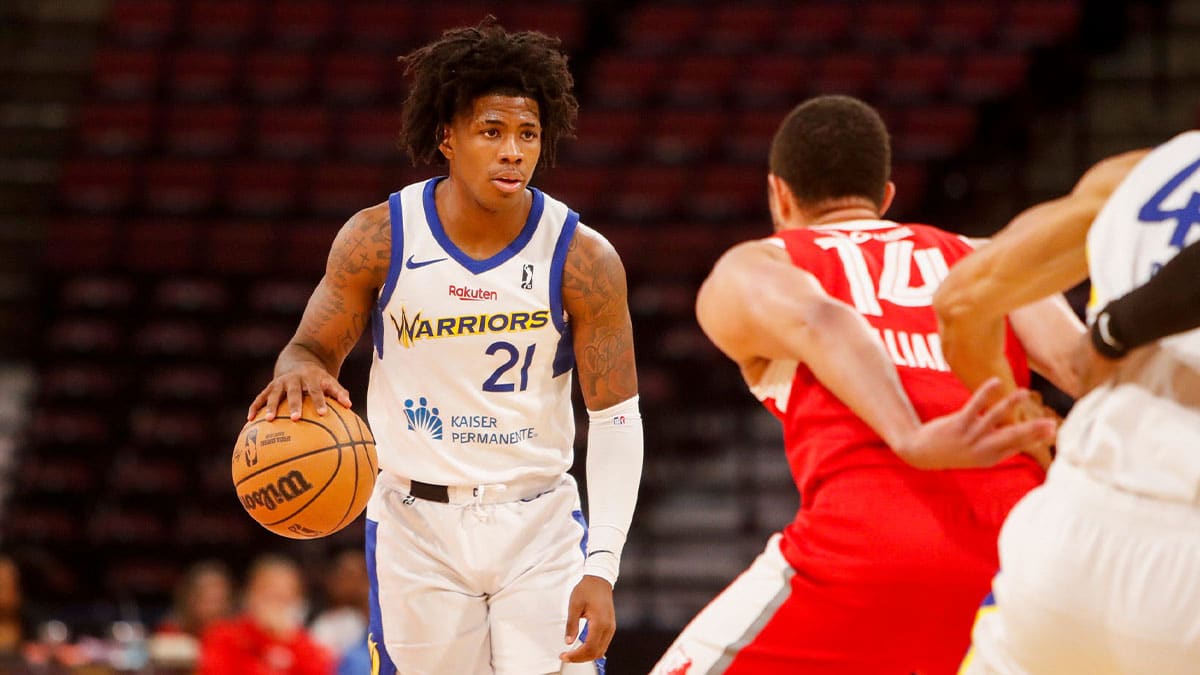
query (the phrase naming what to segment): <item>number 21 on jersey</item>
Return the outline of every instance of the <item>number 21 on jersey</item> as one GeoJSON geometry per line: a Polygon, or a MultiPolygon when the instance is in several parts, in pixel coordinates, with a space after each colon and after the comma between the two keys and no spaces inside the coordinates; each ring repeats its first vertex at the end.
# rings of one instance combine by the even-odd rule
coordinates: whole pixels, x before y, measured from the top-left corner
{"type": "Polygon", "coordinates": [[[883,313],[879,300],[884,300],[903,307],[921,307],[930,305],[935,291],[948,274],[948,266],[940,248],[915,249],[913,242],[905,240],[888,242],[884,249],[884,259],[877,289],[864,255],[856,242],[845,235],[815,238],[814,243],[826,250],[834,249],[842,263],[851,292],[853,303],[860,314],[880,317],[883,313]],[[923,283],[917,286],[912,285],[912,267],[915,262],[923,283]]]}

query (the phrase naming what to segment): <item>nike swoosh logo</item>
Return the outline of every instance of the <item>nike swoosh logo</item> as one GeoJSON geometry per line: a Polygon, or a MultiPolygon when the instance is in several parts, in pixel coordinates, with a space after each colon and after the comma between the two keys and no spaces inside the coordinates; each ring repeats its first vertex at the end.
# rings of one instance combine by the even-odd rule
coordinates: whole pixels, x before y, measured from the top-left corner
{"type": "Polygon", "coordinates": [[[414,256],[410,255],[405,264],[408,269],[416,269],[443,261],[447,259],[446,257],[421,261],[414,261],[414,256]]]}

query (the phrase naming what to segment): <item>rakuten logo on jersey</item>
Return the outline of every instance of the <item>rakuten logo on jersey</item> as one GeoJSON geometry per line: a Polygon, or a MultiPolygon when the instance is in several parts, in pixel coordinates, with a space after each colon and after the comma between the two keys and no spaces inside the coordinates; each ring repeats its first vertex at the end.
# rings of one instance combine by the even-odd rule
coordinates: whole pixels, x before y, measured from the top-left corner
{"type": "Polygon", "coordinates": [[[451,284],[449,287],[449,295],[456,297],[461,300],[477,301],[498,299],[498,295],[496,291],[479,288],[462,287],[451,284]]]}

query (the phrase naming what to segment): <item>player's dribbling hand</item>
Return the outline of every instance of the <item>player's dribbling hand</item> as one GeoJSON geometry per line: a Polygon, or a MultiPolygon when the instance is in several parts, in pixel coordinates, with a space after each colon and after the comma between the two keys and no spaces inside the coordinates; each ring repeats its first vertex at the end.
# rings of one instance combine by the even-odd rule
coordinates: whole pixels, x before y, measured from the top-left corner
{"type": "Polygon", "coordinates": [[[560,659],[566,662],[577,663],[593,661],[603,656],[615,632],[616,625],[612,589],[608,581],[586,574],[573,590],[570,597],[565,637],[566,644],[573,644],[578,636],[580,619],[587,619],[587,633],[586,640],[576,648],[560,654],[560,659]]]}
{"type": "Polygon", "coordinates": [[[315,410],[320,415],[327,413],[326,396],[330,396],[347,408],[352,406],[348,391],[331,375],[324,369],[316,365],[305,365],[277,377],[256,397],[250,406],[247,416],[248,421],[254,419],[260,410],[266,408],[266,419],[271,420],[275,418],[283,399],[286,398],[291,419],[298,420],[302,415],[303,398],[306,393],[312,397],[315,410]]]}
{"type": "Polygon", "coordinates": [[[993,399],[1001,385],[997,378],[992,378],[979,388],[961,410],[926,422],[901,447],[895,448],[896,453],[909,464],[922,469],[948,469],[989,467],[1018,452],[1027,452],[1042,462],[1041,448],[1048,460],[1049,452],[1057,427],[1056,419],[1042,416],[1013,423],[1006,422],[1016,416],[1017,410],[1032,403],[1029,391],[1015,390],[990,407],[985,402],[993,399]]]}

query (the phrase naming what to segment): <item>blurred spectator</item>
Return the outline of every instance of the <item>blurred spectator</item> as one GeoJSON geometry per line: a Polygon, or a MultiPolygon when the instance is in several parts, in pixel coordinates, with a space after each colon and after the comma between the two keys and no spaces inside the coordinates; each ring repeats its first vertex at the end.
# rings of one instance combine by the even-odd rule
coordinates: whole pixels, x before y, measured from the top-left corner
{"type": "Polygon", "coordinates": [[[292,560],[278,556],[264,556],[255,561],[247,576],[242,615],[236,618],[217,622],[208,629],[202,638],[201,653],[197,675],[330,675],[334,672],[332,659],[328,652],[314,641],[304,629],[305,597],[300,569],[292,560]]]}
{"type": "Polygon", "coordinates": [[[233,609],[233,584],[231,576],[225,565],[217,561],[207,560],[195,564],[188,571],[176,589],[172,611],[160,624],[152,637],[149,647],[151,658],[156,664],[179,668],[190,668],[195,666],[200,652],[200,638],[208,627],[215,622],[230,617],[233,609]]]}
{"type": "Polygon", "coordinates": [[[22,611],[22,596],[19,570],[14,560],[6,555],[0,555],[0,667],[20,661],[22,644],[26,637],[26,628],[22,611]]]}
{"type": "Polygon", "coordinates": [[[331,652],[339,663],[344,655],[353,648],[365,645],[369,614],[369,596],[370,590],[364,551],[355,549],[347,549],[337,554],[331,562],[324,580],[326,599],[326,606],[315,618],[309,628],[313,639],[331,652]]]}

